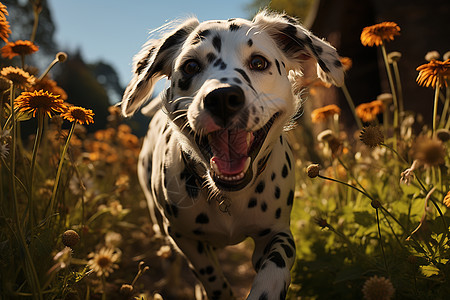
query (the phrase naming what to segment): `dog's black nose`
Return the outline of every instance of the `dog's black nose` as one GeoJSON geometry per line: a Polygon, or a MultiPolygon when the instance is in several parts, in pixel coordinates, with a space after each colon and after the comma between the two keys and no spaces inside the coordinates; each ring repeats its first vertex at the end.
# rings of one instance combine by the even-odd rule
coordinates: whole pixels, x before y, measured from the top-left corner
{"type": "Polygon", "coordinates": [[[229,87],[224,87],[213,90],[209,94],[205,96],[204,101],[204,107],[209,110],[212,115],[218,119],[214,119],[218,125],[226,126],[229,120],[244,106],[245,102],[245,98],[243,90],[237,86],[231,86],[229,87]]]}

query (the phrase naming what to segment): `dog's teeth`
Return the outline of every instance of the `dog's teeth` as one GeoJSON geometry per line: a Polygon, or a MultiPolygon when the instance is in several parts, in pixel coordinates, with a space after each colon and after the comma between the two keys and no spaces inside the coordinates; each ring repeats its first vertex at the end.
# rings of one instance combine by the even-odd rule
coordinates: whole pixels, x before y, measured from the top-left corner
{"type": "Polygon", "coordinates": [[[210,165],[212,169],[219,179],[220,174],[221,176],[222,174],[219,169],[216,163],[211,159],[210,161],[210,165]]]}
{"type": "Polygon", "coordinates": [[[253,134],[252,132],[248,132],[247,135],[246,139],[247,143],[247,147],[249,147],[252,141],[253,134]]]}
{"type": "Polygon", "coordinates": [[[242,172],[243,175],[246,171],[247,171],[249,167],[251,162],[251,158],[249,157],[248,157],[245,163],[244,168],[242,172]]]}

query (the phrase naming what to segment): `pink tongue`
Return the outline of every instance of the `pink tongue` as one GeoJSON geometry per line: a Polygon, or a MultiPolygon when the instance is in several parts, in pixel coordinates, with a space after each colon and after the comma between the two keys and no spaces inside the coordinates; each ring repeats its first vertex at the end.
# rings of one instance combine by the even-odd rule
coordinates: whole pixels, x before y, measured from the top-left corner
{"type": "Polygon", "coordinates": [[[232,130],[220,130],[212,133],[209,141],[214,156],[211,159],[217,166],[220,172],[224,175],[237,175],[243,171],[248,156],[247,137],[247,131],[234,129],[232,130]]]}

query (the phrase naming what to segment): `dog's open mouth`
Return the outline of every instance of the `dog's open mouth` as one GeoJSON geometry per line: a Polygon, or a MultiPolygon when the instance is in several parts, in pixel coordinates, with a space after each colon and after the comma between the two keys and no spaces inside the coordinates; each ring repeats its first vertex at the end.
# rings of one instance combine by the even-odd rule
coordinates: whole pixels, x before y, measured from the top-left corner
{"type": "Polygon", "coordinates": [[[221,188],[228,190],[238,190],[246,186],[252,178],[252,172],[250,165],[259,152],[271,127],[280,113],[275,113],[265,126],[255,132],[251,132],[241,129],[220,129],[200,138],[197,138],[197,143],[205,158],[209,160],[211,176],[216,184],[221,188]]]}

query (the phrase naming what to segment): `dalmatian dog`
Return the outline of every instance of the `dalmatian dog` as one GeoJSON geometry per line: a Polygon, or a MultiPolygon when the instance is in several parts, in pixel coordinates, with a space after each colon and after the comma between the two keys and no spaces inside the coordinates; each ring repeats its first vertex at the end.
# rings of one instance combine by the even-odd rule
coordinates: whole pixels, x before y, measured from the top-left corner
{"type": "Polygon", "coordinates": [[[208,299],[234,299],[232,289],[224,276],[215,254],[217,248],[238,243],[249,237],[254,240],[255,246],[252,261],[256,275],[247,299],[285,299],[290,280],[290,271],[295,259],[295,245],[290,229],[290,214],[294,199],[294,158],[284,129],[299,109],[300,102],[293,92],[292,75],[300,73],[307,61],[313,61],[317,76],[324,81],[338,85],[342,84],[344,75],[339,57],[334,48],[308,31],[289,16],[263,11],[252,20],[236,19],[200,22],[195,17],[179,23],[177,27],[159,39],[148,41],[134,59],[134,75],[124,94],[121,106],[124,116],[130,116],[151,96],[155,83],[163,77],[168,77],[167,89],[143,108],[149,115],[153,114],[140,156],[138,175],[148,203],[153,220],[187,259],[194,273],[202,284],[208,299]]]}

